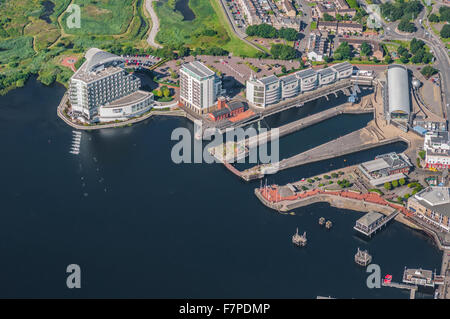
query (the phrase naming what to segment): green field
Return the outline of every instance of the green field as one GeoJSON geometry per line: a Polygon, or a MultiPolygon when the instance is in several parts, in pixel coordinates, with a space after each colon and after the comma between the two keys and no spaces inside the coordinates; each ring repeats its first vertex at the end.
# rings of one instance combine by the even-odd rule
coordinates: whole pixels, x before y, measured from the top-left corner
{"type": "Polygon", "coordinates": [[[62,58],[66,56],[81,57],[89,47],[100,47],[108,50],[114,48],[119,51],[125,48],[140,49],[147,48],[146,38],[150,23],[143,10],[144,0],[50,0],[54,3],[53,12],[49,16],[49,23],[40,18],[45,11],[42,0],[0,0],[0,94],[4,94],[9,90],[23,85],[30,75],[39,75],[39,80],[46,85],[57,81],[65,85],[73,72],[70,69],[61,65],[62,58]],[[63,14],[71,2],[81,6],[81,29],[67,29],[65,20],[68,14],[63,14]]]}
{"type": "Polygon", "coordinates": [[[91,47],[97,47],[118,54],[132,54],[145,53],[171,59],[174,55],[173,50],[182,45],[187,45],[192,48],[222,48],[237,55],[254,56],[258,51],[235,36],[227,22],[225,15],[217,0],[191,0],[190,5],[196,16],[195,21],[182,21],[183,17],[168,7],[167,0],[158,1],[157,11],[161,18],[161,30],[156,39],[162,43],[176,46],[155,50],[149,47],[146,41],[151,22],[144,11],[144,0],[50,0],[54,5],[48,22],[40,17],[46,12],[42,0],[0,0],[0,94],[4,94],[14,88],[22,86],[31,75],[38,75],[41,83],[50,84],[56,81],[66,85],[72,73],[70,69],[61,65],[62,58],[71,56],[79,58],[91,47]],[[68,29],[66,21],[69,15],[66,10],[70,3],[79,5],[81,9],[81,28],[68,29]]]}
{"type": "Polygon", "coordinates": [[[200,48],[219,47],[237,55],[242,55],[253,56],[258,51],[247,44],[234,35],[226,19],[218,1],[210,0],[189,0],[189,6],[195,15],[194,21],[183,21],[183,15],[179,12],[172,9],[168,4],[168,0],[161,0],[154,3],[156,12],[160,20],[160,30],[156,38],[159,43],[176,47],[186,45],[192,48],[202,47],[200,48]]]}
{"type": "Polygon", "coordinates": [[[74,0],[73,3],[80,6],[81,10],[81,28],[67,28],[66,18],[71,14],[65,13],[62,18],[64,30],[67,34],[85,35],[87,34],[104,35],[115,35],[123,33],[126,31],[133,17],[133,5],[136,0],[74,0]]]}

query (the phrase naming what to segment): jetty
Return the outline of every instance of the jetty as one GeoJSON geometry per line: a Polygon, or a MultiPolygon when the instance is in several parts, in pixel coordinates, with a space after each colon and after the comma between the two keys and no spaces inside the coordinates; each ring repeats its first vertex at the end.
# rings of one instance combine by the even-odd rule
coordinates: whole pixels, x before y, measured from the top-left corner
{"type": "Polygon", "coordinates": [[[370,264],[372,260],[372,256],[369,254],[367,250],[365,250],[363,251],[358,248],[354,258],[356,264],[365,267],[370,264]]]}
{"type": "Polygon", "coordinates": [[[393,282],[389,280],[383,280],[382,282],[382,286],[387,287],[410,290],[410,299],[415,299],[415,294],[418,289],[418,286],[414,285],[407,284],[401,283],[393,282]]]}
{"type": "Polygon", "coordinates": [[[297,246],[301,247],[306,246],[307,240],[306,236],[306,232],[303,233],[303,235],[299,235],[298,231],[298,227],[296,230],[296,232],[292,237],[292,243],[296,245],[297,246]]]}
{"type": "Polygon", "coordinates": [[[396,210],[390,214],[386,216],[382,214],[372,211],[368,213],[356,221],[354,229],[363,234],[369,237],[378,230],[384,226],[386,226],[388,222],[396,217],[399,212],[400,211],[396,210]]]}

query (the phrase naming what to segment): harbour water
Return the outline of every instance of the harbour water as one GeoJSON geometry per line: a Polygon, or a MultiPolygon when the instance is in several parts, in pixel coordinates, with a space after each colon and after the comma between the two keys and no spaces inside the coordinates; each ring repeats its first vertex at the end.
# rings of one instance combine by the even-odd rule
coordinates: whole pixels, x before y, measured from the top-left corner
{"type": "MultiPolygon", "coordinates": [[[[156,117],[131,127],[82,133],[78,154],[69,153],[74,137],[73,130],[56,116],[56,108],[65,89],[58,85],[46,87],[31,79],[24,88],[15,90],[0,98],[0,125],[2,156],[0,160],[0,197],[2,204],[0,212],[0,297],[84,297],[237,298],[314,298],[319,295],[341,298],[409,298],[409,292],[391,288],[369,289],[366,285],[367,272],[353,261],[357,247],[368,250],[384,275],[389,274],[398,282],[405,266],[440,270],[441,253],[425,235],[394,222],[368,241],[355,234],[352,226],[363,213],[333,208],[324,203],[294,210],[295,215],[282,215],[263,206],[253,195],[253,190],[260,182],[244,183],[219,164],[174,164],[171,160],[171,148],[176,142],[170,139],[172,129],[191,126],[187,119],[156,117]],[[66,288],[66,266],[77,263],[82,268],[81,289],[66,288]],[[297,227],[308,234],[308,245],[300,249],[292,244],[291,239],[297,227]],[[327,231],[317,223],[320,216],[333,222],[332,230],[327,231]]],[[[372,158],[377,154],[393,150],[402,150],[405,145],[395,144],[337,159],[294,168],[269,177],[269,182],[280,184],[372,158]]],[[[341,117],[338,126],[322,123],[315,126],[314,135],[307,129],[294,134],[286,148],[305,147],[302,141],[319,139],[315,134],[337,137],[344,132],[338,128],[353,125],[355,118],[341,117]]],[[[271,128],[277,125],[276,119],[272,119],[271,128]]],[[[417,298],[432,297],[418,293],[417,298]]]]}

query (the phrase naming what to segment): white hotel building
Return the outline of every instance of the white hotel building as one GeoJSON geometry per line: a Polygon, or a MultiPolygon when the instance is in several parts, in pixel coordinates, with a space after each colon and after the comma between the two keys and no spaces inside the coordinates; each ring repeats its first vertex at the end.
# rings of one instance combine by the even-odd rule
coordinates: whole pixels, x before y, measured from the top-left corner
{"type": "Polygon", "coordinates": [[[294,97],[304,92],[311,91],[321,86],[331,84],[341,79],[347,78],[351,76],[353,71],[353,66],[347,62],[343,62],[324,69],[319,70],[307,69],[299,71],[284,77],[279,78],[274,75],[257,79],[252,76],[246,83],[246,96],[247,100],[252,106],[265,108],[266,106],[278,103],[284,99],[294,97]]]}
{"type": "Polygon", "coordinates": [[[223,94],[222,85],[221,81],[215,73],[199,61],[194,61],[183,65],[180,71],[180,102],[197,113],[202,114],[209,113],[214,109],[217,99],[217,97],[223,94]]]}
{"type": "Polygon", "coordinates": [[[139,90],[141,86],[141,82],[139,78],[127,72],[124,68],[124,59],[116,55],[101,50],[96,48],[91,48],[85,55],[86,60],[70,79],[69,90],[69,99],[74,117],[83,122],[106,122],[127,120],[127,119],[138,116],[150,110],[153,105],[154,101],[152,93],[139,90]]]}
{"type": "Polygon", "coordinates": [[[445,131],[446,132],[429,132],[425,134],[424,149],[426,153],[425,158],[426,168],[443,169],[450,168],[450,136],[449,132],[445,131]]]}

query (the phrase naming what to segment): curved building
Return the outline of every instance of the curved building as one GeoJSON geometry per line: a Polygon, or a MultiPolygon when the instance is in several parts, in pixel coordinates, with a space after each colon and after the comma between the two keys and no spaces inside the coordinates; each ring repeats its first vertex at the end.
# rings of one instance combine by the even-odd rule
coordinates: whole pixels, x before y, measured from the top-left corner
{"type": "Polygon", "coordinates": [[[404,66],[395,64],[388,67],[387,77],[388,79],[388,97],[389,113],[390,119],[397,119],[408,120],[410,113],[410,102],[409,81],[407,68],[404,66]]]}
{"type": "Polygon", "coordinates": [[[153,94],[149,92],[140,91],[141,83],[140,79],[124,70],[125,61],[122,57],[101,50],[96,48],[90,48],[85,55],[86,60],[82,65],[74,74],[71,78],[69,89],[69,99],[72,110],[72,116],[83,122],[100,122],[120,120],[124,120],[138,115],[149,110],[152,106],[153,102],[153,94]]]}

